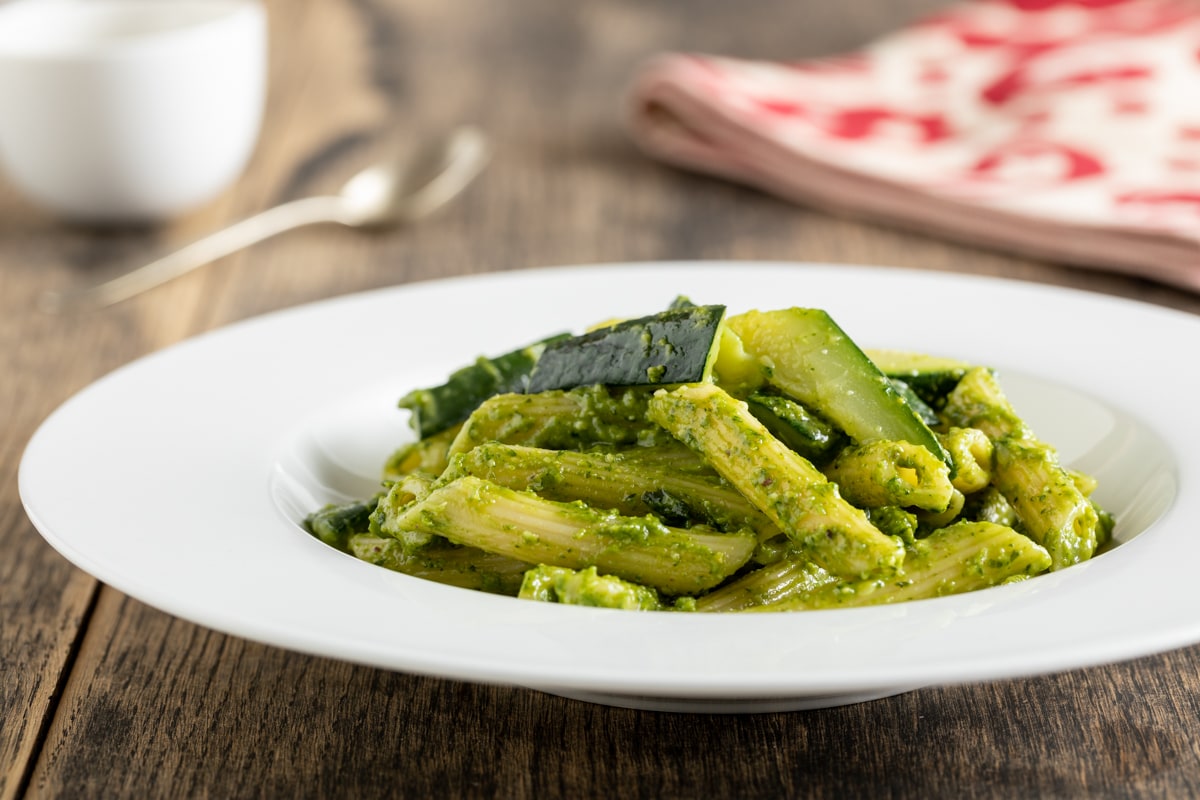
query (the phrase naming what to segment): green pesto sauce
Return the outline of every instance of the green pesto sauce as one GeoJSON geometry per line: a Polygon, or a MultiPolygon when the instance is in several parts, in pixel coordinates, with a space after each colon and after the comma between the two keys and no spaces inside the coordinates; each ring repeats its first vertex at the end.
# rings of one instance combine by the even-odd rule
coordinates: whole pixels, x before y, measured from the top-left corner
{"type": "Polygon", "coordinates": [[[667,607],[654,589],[613,576],[599,574],[594,566],[579,570],[544,565],[540,565],[527,571],[518,594],[520,598],[564,604],[630,610],[663,610],[667,607]]]}

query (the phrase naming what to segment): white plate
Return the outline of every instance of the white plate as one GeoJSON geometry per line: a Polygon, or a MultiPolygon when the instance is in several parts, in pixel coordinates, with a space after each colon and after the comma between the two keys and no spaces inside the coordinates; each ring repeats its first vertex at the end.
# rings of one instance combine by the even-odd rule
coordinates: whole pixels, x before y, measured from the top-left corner
{"type": "Polygon", "coordinates": [[[254,319],[193,339],[119,369],[65,403],[37,430],[20,464],[20,492],[29,516],[48,541],[80,568],[141,601],[199,624],[272,645],[391,669],[472,681],[513,684],[609,704],[653,709],[739,711],[809,708],[852,702],[929,685],[1014,677],[1127,659],[1200,641],[1200,604],[1194,598],[1200,512],[1200,428],[1195,411],[1200,318],[1134,302],[1022,283],[902,270],[759,262],[604,265],[527,271],[414,285],[335,299],[254,319]],[[648,313],[666,305],[678,293],[738,310],[795,305],[825,307],[861,345],[927,351],[995,365],[1018,409],[1068,462],[1100,478],[1099,501],[1118,515],[1117,548],[1087,563],[1021,583],[971,594],[876,608],[759,615],[636,613],[534,603],[451,588],[389,572],[334,551],[302,532],[298,520],[325,501],[373,492],[381,460],[409,434],[395,399],[408,388],[434,383],[479,354],[496,354],[559,330],[576,330],[607,317],[648,313]]]}

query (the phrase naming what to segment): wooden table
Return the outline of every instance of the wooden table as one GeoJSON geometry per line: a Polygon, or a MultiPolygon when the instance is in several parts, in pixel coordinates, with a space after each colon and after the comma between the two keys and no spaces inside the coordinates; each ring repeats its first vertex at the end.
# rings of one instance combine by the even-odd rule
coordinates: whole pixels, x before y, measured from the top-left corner
{"type": "Polygon", "coordinates": [[[648,162],[632,148],[619,123],[622,90],[640,58],[670,48],[788,59],[843,51],[940,4],[931,0],[844,0],[838,3],[595,0],[591,2],[451,0],[271,0],[271,92],[261,142],[242,182],[207,208],[158,229],[100,231],[61,226],[0,185],[0,547],[0,796],[99,797],[453,797],[854,797],[1196,796],[1200,794],[1200,647],[1064,674],[987,684],[925,689],[884,700],[823,711],[749,716],[690,716],[603,708],[525,690],[403,675],[284,651],[212,632],[156,611],[97,582],[50,550],[27,520],[17,496],[16,474],[23,447],[39,423],[72,393],[130,360],[235,320],[334,295],[426,279],[550,265],[629,260],[724,258],[868,263],[999,276],[1085,289],[1200,313],[1200,298],[1138,280],[1049,265],[841,218],[648,162]],[[327,227],[290,233],[104,312],[52,318],[32,309],[39,291],[97,279],[276,202],[335,188],[342,178],[383,150],[388,137],[459,121],[476,121],[495,138],[496,158],[483,179],[442,215],[410,230],[365,234],[327,227]]]}

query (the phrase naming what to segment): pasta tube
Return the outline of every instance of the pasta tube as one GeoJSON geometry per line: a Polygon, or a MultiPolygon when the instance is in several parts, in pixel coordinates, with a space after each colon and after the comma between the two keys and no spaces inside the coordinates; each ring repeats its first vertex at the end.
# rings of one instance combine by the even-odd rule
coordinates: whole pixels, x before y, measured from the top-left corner
{"type": "Polygon", "coordinates": [[[438,474],[444,470],[448,462],[448,452],[451,444],[462,426],[456,425],[451,428],[406,445],[395,451],[383,465],[383,481],[393,482],[418,471],[427,473],[438,474]]]}
{"type": "Polygon", "coordinates": [[[1099,519],[1096,509],[1080,489],[1077,480],[1061,465],[1053,448],[1037,439],[1033,432],[1017,413],[1002,391],[993,373],[985,368],[975,368],[968,371],[949,397],[943,413],[953,425],[979,428],[993,441],[995,462],[992,483],[1002,493],[1014,510],[1022,530],[1048,550],[1053,559],[1053,569],[1060,569],[1090,558],[1097,548],[1099,519]]]}
{"type": "Polygon", "coordinates": [[[669,392],[661,390],[651,399],[647,415],[699,454],[813,559],[838,576],[857,577],[897,568],[904,557],[900,541],[887,537],[870,524],[864,512],[841,498],[837,487],[808,462],[773,437],[749,412],[746,405],[713,384],[688,384],[669,392]]]}
{"type": "Polygon", "coordinates": [[[520,598],[547,602],[619,609],[653,611],[666,609],[659,596],[653,589],[612,576],[600,575],[594,566],[579,570],[542,565],[529,570],[526,574],[518,594],[520,598]]]}
{"type": "Polygon", "coordinates": [[[953,498],[954,490],[947,465],[924,447],[907,442],[878,439],[844,448],[824,470],[825,474],[836,483],[847,500],[857,506],[873,508],[887,506],[913,507],[938,512],[946,510],[953,498]]]}
{"type": "Polygon", "coordinates": [[[589,386],[566,391],[554,390],[531,394],[501,394],[488,399],[471,414],[449,448],[449,455],[465,452],[487,440],[555,449],[581,449],[600,444],[624,445],[668,443],[671,439],[645,420],[645,410],[649,394],[647,390],[629,389],[612,392],[602,386],[589,386]]]}
{"type": "Polygon", "coordinates": [[[513,489],[526,489],[549,499],[563,501],[580,500],[594,507],[615,510],[624,515],[641,516],[662,508],[652,498],[662,492],[678,501],[684,514],[726,530],[753,529],[762,539],[777,535],[780,529],[715,473],[699,474],[631,463],[619,454],[548,450],[490,442],[456,456],[445,477],[473,475],[513,489]]]}
{"type": "Polygon", "coordinates": [[[376,536],[371,534],[358,534],[349,539],[349,552],[359,559],[411,576],[459,587],[512,596],[518,593],[526,572],[532,565],[477,549],[439,542],[414,552],[406,552],[401,542],[393,538],[376,536]]]}
{"type": "Polygon", "coordinates": [[[955,488],[952,493],[951,501],[943,511],[934,511],[916,510],[915,515],[922,529],[933,529],[945,527],[956,521],[960,516],[965,504],[965,495],[955,488]]]}
{"type": "Polygon", "coordinates": [[[826,584],[838,582],[838,578],[808,559],[786,559],[756,570],[696,599],[695,606],[697,611],[712,612],[728,612],[775,605],[810,592],[826,584]]]}
{"type": "Polygon", "coordinates": [[[1033,433],[1016,411],[1002,390],[994,373],[988,368],[976,367],[968,370],[948,397],[942,414],[952,426],[981,429],[992,441],[1007,437],[1033,438],[1033,433]]]}
{"type": "Polygon", "coordinates": [[[949,455],[953,466],[951,481],[955,489],[965,494],[969,494],[980,491],[989,484],[994,463],[994,448],[991,441],[983,431],[975,428],[950,427],[946,434],[938,434],[938,438],[949,455]]]}
{"type": "MultiPolygon", "coordinates": [[[[700,459],[695,452],[678,442],[671,439],[670,442],[649,446],[636,446],[613,448],[608,451],[621,457],[624,462],[631,465],[641,465],[677,471],[715,475],[714,471],[700,459]]],[[[593,452],[602,450],[603,446],[592,448],[593,452]]]]}
{"type": "Polygon", "coordinates": [[[995,485],[1012,506],[1023,530],[1048,550],[1054,559],[1054,568],[1059,569],[1086,560],[1092,556],[1097,545],[1097,528],[1099,521],[1095,507],[1079,490],[1069,474],[1059,465],[1055,452],[1048,446],[1038,442],[1007,438],[996,443],[995,485]]]}
{"type": "Polygon", "coordinates": [[[545,500],[529,492],[515,491],[472,476],[464,476],[446,484],[387,518],[380,528],[390,536],[415,531],[525,562],[581,569],[594,565],[604,572],[672,594],[690,594],[714,587],[747,563],[758,540],[752,533],[717,534],[670,528],[653,517],[627,517],[583,505],[545,500]]]}
{"type": "Polygon", "coordinates": [[[902,571],[893,577],[824,584],[808,592],[779,603],[753,610],[801,610],[863,606],[930,598],[973,591],[1039,574],[1051,567],[1051,554],[1030,539],[1005,526],[984,522],[963,521],[938,530],[911,546],[902,571]]]}

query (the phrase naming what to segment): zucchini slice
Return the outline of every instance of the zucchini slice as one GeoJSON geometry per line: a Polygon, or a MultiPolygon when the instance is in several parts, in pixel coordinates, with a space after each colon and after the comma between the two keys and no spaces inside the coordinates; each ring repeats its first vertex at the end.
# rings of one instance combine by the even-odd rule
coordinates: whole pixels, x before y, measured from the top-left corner
{"type": "Polygon", "coordinates": [[[728,318],[728,326],[740,337],[747,352],[757,359],[768,383],[797,400],[841,429],[856,442],[884,439],[905,441],[925,447],[949,465],[950,458],[929,427],[895,389],[891,382],[823,309],[791,308],[769,312],[752,311],[728,318]]]}
{"type": "Polygon", "coordinates": [[[839,450],[847,444],[846,436],[829,424],[817,417],[802,405],[787,397],[756,392],[746,399],[751,414],[769,430],[780,441],[815,465],[822,466],[832,460],[839,450]]]}
{"type": "Polygon", "coordinates": [[[343,551],[347,551],[350,536],[369,531],[370,519],[378,503],[378,497],[367,500],[355,501],[343,504],[332,504],[308,515],[304,521],[305,528],[317,538],[329,545],[343,551]]]}
{"type": "Polygon", "coordinates": [[[919,395],[915,392],[907,382],[901,379],[888,376],[893,388],[925,423],[932,428],[940,424],[941,420],[934,409],[919,395]]]}
{"type": "Polygon", "coordinates": [[[725,305],[707,305],[672,309],[654,315],[626,321],[547,345],[532,372],[526,391],[531,393],[599,384],[613,386],[659,385],[706,382],[710,379],[725,315],[725,305]]]}
{"type": "Polygon", "coordinates": [[[899,350],[867,349],[863,351],[881,371],[890,378],[901,380],[923,401],[934,409],[939,410],[945,405],[946,398],[965,374],[974,365],[955,359],[899,350]]]}
{"type": "Polygon", "coordinates": [[[480,357],[472,364],[455,371],[444,385],[411,391],[399,400],[398,406],[411,411],[410,425],[421,439],[443,431],[466,420],[474,410],[486,400],[498,394],[524,392],[530,373],[546,348],[555,342],[570,339],[571,334],[562,333],[493,358],[480,357]]]}

